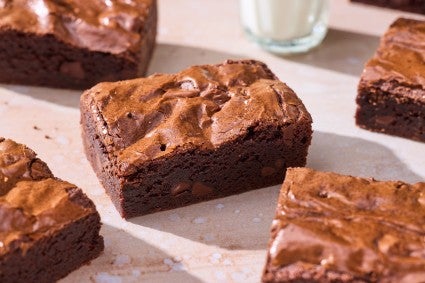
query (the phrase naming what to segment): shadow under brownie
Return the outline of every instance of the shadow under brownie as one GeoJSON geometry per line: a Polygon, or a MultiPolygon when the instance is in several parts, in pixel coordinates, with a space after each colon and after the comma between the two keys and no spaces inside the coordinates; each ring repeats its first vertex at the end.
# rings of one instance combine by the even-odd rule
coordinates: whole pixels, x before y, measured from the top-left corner
{"type": "Polygon", "coordinates": [[[307,168],[289,168],[279,198],[275,218],[272,225],[267,260],[262,279],[263,282],[381,282],[416,283],[425,282],[425,182],[410,185],[399,181],[379,181],[311,170],[307,168]]]}
{"type": "Polygon", "coordinates": [[[246,60],[242,61],[229,61],[216,65],[194,66],[176,74],[156,74],[147,78],[111,83],[102,83],[85,92],[81,98],[81,114],[82,134],[87,156],[105,189],[123,217],[127,218],[182,206],[209,199],[230,195],[281,183],[287,166],[304,166],[311,139],[311,117],[300,100],[291,89],[277,79],[275,75],[261,62],[246,60]]]}
{"type": "Polygon", "coordinates": [[[54,177],[45,163],[38,159],[33,151],[26,147],[11,140],[0,138],[0,282],[4,283],[13,282],[53,282],[65,276],[72,271],[87,263],[98,256],[104,248],[103,239],[99,234],[101,224],[99,215],[93,203],[80,189],[69,183],[58,179],[54,177]]]}
{"type": "Polygon", "coordinates": [[[358,88],[356,120],[357,125],[368,130],[399,136],[419,141],[425,141],[425,27],[425,21],[412,20],[400,18],[393,23],[382,39],[379,47],[374,56],[366,65],[361,77],[358,88]]]}
{"type": "Polygon", "coordinates": [[[113,81],[132,78],[145,75],[155,43],[157,19],[156,0],[134,0],[129,3],[122,0],[110,0],[106,1],[94,0],[36,1],[24,0],[10,0],[0,5],[0,82],[27,85],[34,85],[78,89],[84,89],[103,81],[113,81]]]}

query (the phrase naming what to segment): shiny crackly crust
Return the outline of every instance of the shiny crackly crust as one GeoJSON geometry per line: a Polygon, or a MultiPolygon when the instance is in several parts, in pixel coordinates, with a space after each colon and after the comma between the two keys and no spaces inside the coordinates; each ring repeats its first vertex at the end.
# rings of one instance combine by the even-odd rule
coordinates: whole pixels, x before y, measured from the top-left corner
{"type": "Polygon", "coordinates": [[[425,245],[423,241],[425,212],[425,183],[418,183],[411,185],[401,182],[384,182],[316,171],[305,168],[289,168],[282,187],[275,218],[272,227],[272,237],[269,243],[269,251],[263,277],[263,282],[322,282],[422,282],[425,278],[425,245]]]}
{"type": "Polygon", "coordinates": [[[146,34],[156,33],[156,0],[110,0],[106,1],[100,0],[63,0],[59,1],[49,0],[2,0],[0,4],[0,30],[10,30],[39,35],[52,35],[62,41],[72,45],[97,51],[118,54],[130,51],[136,54],[140,52],[140,46],[146,34]],[[152,24],[152,14],[155,18],[152,24]]]}
{"type": "Polygon", "coordinates": [[[25,146],[8,139],[0,138],[0,212],[2,223],[0,229],[0,257],[16,249],[24,250],[31,247],[37,240],[47,235],[54,233],[73,221],[92,215],[98,215],[93,203],[78,189],[70,183],[55,178],[45,163],[37,158],[35,152],[25,146]]]}
{"type": "Polygon", "coordinates": [[[110,161],[119,168],[118,175],[128,175],[137,171],[138,164],[192,148],[214,149],[245,134],[251,126],[260,124],[262,126],[272,125],[285,127],[292,124],[311,124],[311,118],[301,101],[289,87],[277,80],[276,76],[261,62],[249,60],[241,61],[228,61],[222,64],[214,65],[194,66],[175,74],[156,74],[147,78],[111,83],[102,83],[85,92],[81,99],[82,112],[88,112],[93,116],[92,120],[96,121],[97,134],[108,152],[110,161]]]}
{"type": "Polygon", "coordinates": [[[391,91],[399,99],[410,99],[419,103],[425,103],[425,66],[424,62],[425,54],[425,21],[401,18],[398,18],[390,27],[381,40],[380,45],[372,59],[368,61],[362,74],[359,86],[359,91],[366,90],[370,88],[383,88],[383,91],[391,91]]]}

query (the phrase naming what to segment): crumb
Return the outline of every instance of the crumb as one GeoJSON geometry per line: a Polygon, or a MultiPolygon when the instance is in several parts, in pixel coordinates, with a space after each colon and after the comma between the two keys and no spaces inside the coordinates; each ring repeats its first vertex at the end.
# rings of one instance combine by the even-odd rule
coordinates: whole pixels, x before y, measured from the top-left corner
{"type": "Polygon", "coordinates": [[[95,275],[94,280],[97,283],[121,283],[123,282],[121,278],[119,276],[110,274],[106,272],[101,272],[95,275]]]}
{"type": "Polygon", "coordinates": [[[162,262],[170,268],[170,271],[182,271],[186,270],[186,267],[179,261],[174,261],[174,260],[169,258],[165,258],[162,262]]]}
{"type": "Polygon", "coordinates": [[[195,218],[192,222],[192,223],[197,224],[203,224],[207,222],[207,219],[203,217],[199,217],[195,218]]]}
{"type": "Polygon", "coordinates": [[[178,214],[174,213],[172,215],[171,213],[168,217],[169,220],[174,222],[182,220],[181,219],[181,218],[178,214]]]}
{"type": "Polygon", "coordinates": [[[210,242],[215,240],[215,236],[212,234],[206,234],[202,236],[201,235],[201,239],[207,242],[210,242]]]}
{"type": "Polygon", "coordinates": [[[38,126],[34,125],[33,128],[35,130],[41,130],[38,126]]]}
{"type": "Polygon", "coordinates": [[[224,282],[226,279],[226,274],[222,271],[215,271],[215,276],[217,280],[222,281],[224,282]]]}
{"type": "Polygon", "coordinates": [[[219,263],[222,257],[223,256],[219,253],[213,253],[210,257],[210,263],[216,264],[219,263]]]}
{"type": "Polygon", "coordinates": [[[135,268],[132,272],[132,276],[136,277],[140,277],[141,273],[141,271],[136,269],[135,268]]]}
{"type": "Polygon", "coordinates": [[[172,267],[172,270],[175,271],[185,271],[186,269],[186,267],[180,262],[175,263],[172,267]]]}
{"type": "Polygon", "coordinates": [[[46,138],[44,139],[50,139],[52,138],[48,135],[43,136],[46,138]]]}
{"type": "Polygon", "coordinates": [[[225,206],[222,204],[220,203],[216,205],[216,209],[219,209],[220,210],[224,208],[225,206]]]}
{"type": "Polygon", "coordinates": [[[131,263],[131,259],[130,256],[124,254],[120,254],[119,256],[118,254],[112,264],[116,266],[123,266],[131,263]]]}
{"type": "Polygon", "coordinates": [[[173,265],[174,264],[173,260],[169,258],[165,258],[163,261],[163,263],[169,266],[173,265]]]}

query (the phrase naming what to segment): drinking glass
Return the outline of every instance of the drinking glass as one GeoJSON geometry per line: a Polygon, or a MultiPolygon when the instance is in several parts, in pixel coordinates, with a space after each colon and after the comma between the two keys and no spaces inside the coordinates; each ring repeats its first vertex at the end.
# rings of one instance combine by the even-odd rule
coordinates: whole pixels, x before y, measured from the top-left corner
{"type": "Polygon", "coordinates": [[[329,15],[329,5],[328,0],[240,0],[240,8],[242,25],[247,35],[265,49],[271,52],[285,54],[305,52],[320,44],[326,35],[329,15]]]}

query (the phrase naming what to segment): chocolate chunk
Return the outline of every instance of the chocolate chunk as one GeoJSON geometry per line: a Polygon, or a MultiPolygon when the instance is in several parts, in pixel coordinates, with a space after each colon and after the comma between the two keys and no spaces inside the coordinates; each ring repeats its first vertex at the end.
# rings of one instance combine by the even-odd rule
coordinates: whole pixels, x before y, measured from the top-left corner
{"type": "Polygon", "coordinates": [[[266,176],[270,176],[276,173],[276,169],[272,167],[263,167],[261,170],[261,176],[266,177],[266,176]]]}
{"type": "Polygon", "coordinates": [[[192,186],[191,183],[187,182],[181,182],[176,185],[176,186],[172,188],[171,193],[173,196],[177,196],[185,192],[190,191],[192,186]]]}
{"type": "Polygon", "coordinates": [[[213,193],[214,191],[214,189],[212,187],[208,186],[201,182],[195,182],[193,185],[192,190],[192,194],[195,196],[201,197],[209,195],[213,193]]]}
{"type": "Polygon", "coordinates": [[[282,159],[277,159],[274,164],[275,164],[276,169],[280,170],[281,169],[285,166],[285,161],[282,159]]]}
{"type": "Polygon", "coordinates": [[[78,79],[84,79],[85,75],[84,68],[83,70],[81,62],[65,62],[61,64],[59,71],[64,74],[72,77],[78,79]]]}

